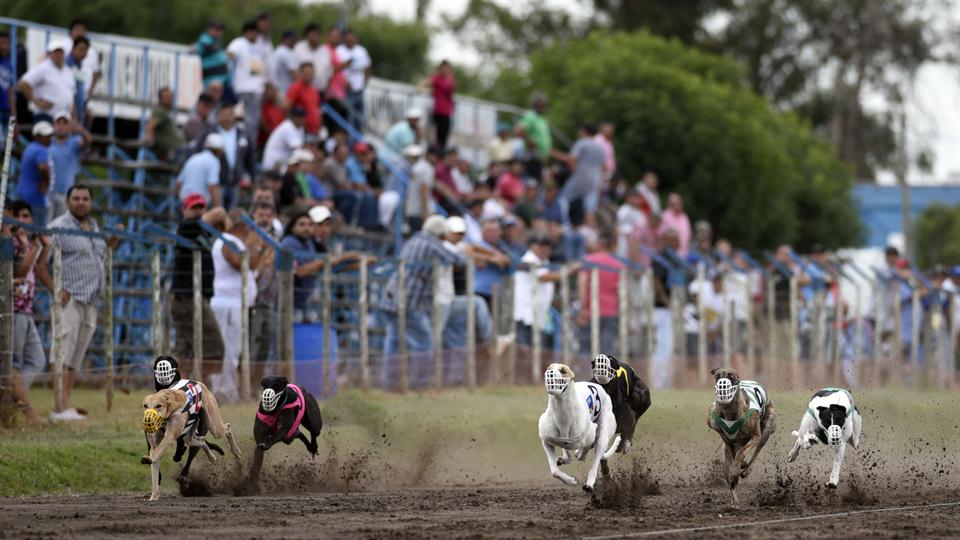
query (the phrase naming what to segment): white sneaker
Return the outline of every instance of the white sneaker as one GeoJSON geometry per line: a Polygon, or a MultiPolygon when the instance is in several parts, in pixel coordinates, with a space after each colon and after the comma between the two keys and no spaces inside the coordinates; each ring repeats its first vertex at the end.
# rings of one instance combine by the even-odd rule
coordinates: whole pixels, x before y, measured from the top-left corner
{"type": "Polygon", "coordinates": [[[87,418],[86,416],[79,413],[73,408],[72,408],[59,412],[50,412],[50,420],[61,421],[67,421],[86,420],[87,418]]]}

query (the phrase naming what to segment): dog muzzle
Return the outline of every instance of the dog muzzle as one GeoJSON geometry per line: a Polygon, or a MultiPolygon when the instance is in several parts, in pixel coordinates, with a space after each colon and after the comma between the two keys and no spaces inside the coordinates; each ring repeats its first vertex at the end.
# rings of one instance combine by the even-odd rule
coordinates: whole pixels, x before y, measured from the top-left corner
{"type": "Polygon", "coordinates": [[[280,400],[281,394],[276,392],[271,388],[267,388],[263,390],[261,397],[261,406],[264,411],[271,412],[276,408],[280,400]]]}
{"type": "Polygon", "coordinates": [[[160,430],[164,422],[163,418],[156,409],[148,409],[144,411],[143,418],[143,428],[146,433],[155,433],[160,430]]]}
{"type": "Polygon", "coordinates": [[[738,390],[738,386],[733,384],[728,378],[721,378],[716,381],[715,385],[716,401],[724,404],[732,402],[738,390]]]}
{"type": "Polygon", "coordinates": [[[593,375],[597,382],[602,385],[608,384],[614,377],[615,373],[612,367],[610,358],[604,354],[598,354],[594,359],[592,369],[593,375]]]}
{"type": "Polygon", "coordinates": [[[826,430],[827,436],[827,440],[830,446],[838,446],[842,444],[842,427],[837,425],[832,425],[826,430]]]}
{"type": "Polygon", "coordinates": [[[553,395],[560,395],[566,388],[570,381],[563,376],[558,369],[546,369],[544,381],[547,393],[553,395]]]}
{"type": "Polygon", "coordinates": [[[156,365],[154,372],[157,382],[163,385],[168,385],[173,381],[175,374],[175,370],[172,364],[167,360],[160,360],[156,365]]]}

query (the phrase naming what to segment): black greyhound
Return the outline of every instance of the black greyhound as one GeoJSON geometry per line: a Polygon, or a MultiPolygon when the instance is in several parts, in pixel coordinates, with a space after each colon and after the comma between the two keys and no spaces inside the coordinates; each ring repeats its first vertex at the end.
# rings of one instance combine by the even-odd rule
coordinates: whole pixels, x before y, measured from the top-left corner
{"type": "Polygon", "coordinates": [[[614,356],[600,354],[592,360],[591,365],[594,377],[591,381],[601,385],[610,397],[612,402],[614,415],[617,422],[616,433],[620,435],[620,442],[616,451],[625,454],[630,448],[638,419],[649,407],[651,403],[650,391],[646,384],[640,379],[629,365],[619,362],[614,356]]]}

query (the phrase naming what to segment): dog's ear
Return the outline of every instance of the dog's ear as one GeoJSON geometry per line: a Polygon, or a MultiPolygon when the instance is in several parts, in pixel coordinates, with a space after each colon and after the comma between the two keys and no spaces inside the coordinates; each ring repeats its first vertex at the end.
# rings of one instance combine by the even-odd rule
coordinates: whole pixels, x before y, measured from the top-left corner
{"type": "Polygon", "coordinates": [[[720,368],[715,368],[710,370],[710,374],[716,377],[718,372],[720,368]]]}

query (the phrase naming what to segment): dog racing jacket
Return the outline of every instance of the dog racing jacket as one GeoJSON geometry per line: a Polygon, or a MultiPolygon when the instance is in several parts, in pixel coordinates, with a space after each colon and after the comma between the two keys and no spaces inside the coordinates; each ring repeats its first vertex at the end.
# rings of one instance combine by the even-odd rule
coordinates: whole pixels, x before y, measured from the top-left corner
{"type": "Polygon", "coordinates": [[[725,436],[729,439],[734,439],[742,427],[754,414],[758,413],[763,414],[766,405],[768,401],[765,389],[756,381],[741,380],[739,384],[739,391],[744,392],[747,399],[748,407],[742,416],[736,420],[730,421],[725,420],[717,411],[715,405],[712,413],[712,417],[716,425],[719,425],[725,436]]]}
{"type": "Polygon", "coordinates": [[[813,409],[814,401],[819,401],[816,405],[829,406],[831,404],[843,405],[846,409],[846,416],[849,417],[854,410],[859,411],[854,401],[852,394],[849,390],[842,388],[831,388],[822,389],[814,394],[810,404],[807,409],[807,413],[816,421],[818,427],[815,434],[822,444],[829,444],[825,428],[822,423],[819,417],[813,409]],[[841,401],[843,394],[848,399],[849,406],[841,401]]]}
{"type": "Polygon", "coordinates": [[[301,389],[296,385],[288,383],[285,394],[285,402],[282,406],[278,407],[274,413],[265,413],[262,409],[258,409],[257,415],[257,419],[269,426],[272,431],[276,432],[280,412],[287,409],[298,408],[295,419],[285,438],[285,441],[290,441],[298,431],[305,413],[305,401],[301,389]],[[294,400],[288,402],[291,388],[296,397],[294,400]]]}
{"type": "Polygon", "coordinates": [[[196,429],[199,422],[200,413],[202,409],[202,387],[197,382],[187,379],[179,379],[170,386],[169,389],[182,391],[186,394],[187,400],[184,406],[178,412],[188,414],[188,420],[183,430],[178,436],[181,437],[196,429]]]}

